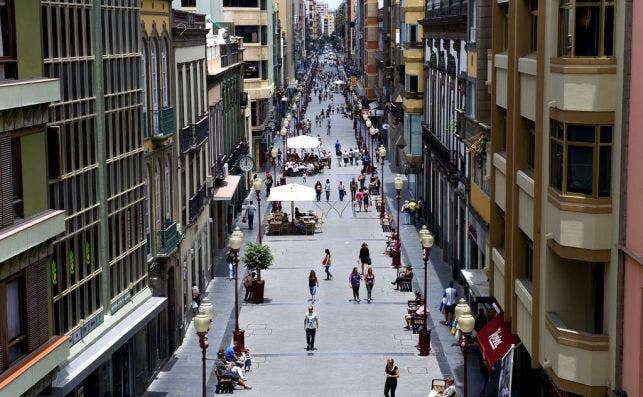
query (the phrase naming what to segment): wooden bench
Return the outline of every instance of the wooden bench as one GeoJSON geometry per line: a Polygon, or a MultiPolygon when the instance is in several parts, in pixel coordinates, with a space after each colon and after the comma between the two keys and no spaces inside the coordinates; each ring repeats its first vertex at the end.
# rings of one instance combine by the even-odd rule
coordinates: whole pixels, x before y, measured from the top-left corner
{"type": "Polygon", "coordinates": [[[215,369],[215,374],[217,378],[217,384],[215,390],[215,394],[234,394],[234,381],[230,378],[222,375],[218,369],[215,369]]]}

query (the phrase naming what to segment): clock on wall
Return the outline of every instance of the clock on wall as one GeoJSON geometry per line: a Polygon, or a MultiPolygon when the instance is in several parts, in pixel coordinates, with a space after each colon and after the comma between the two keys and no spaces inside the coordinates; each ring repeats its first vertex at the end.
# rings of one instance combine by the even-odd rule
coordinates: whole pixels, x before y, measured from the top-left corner
{"type": "Polygon", "coordinates": [[[239,168],[244,172],[248,172],[254,168],[254,160],[249,156],[244,156],[239,159],[238,164],[239,168]]]}

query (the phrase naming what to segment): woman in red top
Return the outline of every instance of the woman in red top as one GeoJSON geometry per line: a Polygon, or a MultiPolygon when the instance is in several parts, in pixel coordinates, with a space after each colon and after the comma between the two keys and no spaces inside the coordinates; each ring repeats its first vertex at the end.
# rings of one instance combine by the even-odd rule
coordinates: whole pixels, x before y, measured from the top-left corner
{"type": "Polygon", "coordinates": [[[356,194],[355,198],[358,205],[358,212],[361,212],[362,208],[362,206],[363,194],[362,189],[359,189],[356,194]]]}
{"type": "Polygon", "coordinates": [[[392,237],[392,245],[391,252],[392,264],[391,264],[395,269],[399,269],[401,266],[401,243],[399,239],[397,234],[393,234],[392,237]]]}

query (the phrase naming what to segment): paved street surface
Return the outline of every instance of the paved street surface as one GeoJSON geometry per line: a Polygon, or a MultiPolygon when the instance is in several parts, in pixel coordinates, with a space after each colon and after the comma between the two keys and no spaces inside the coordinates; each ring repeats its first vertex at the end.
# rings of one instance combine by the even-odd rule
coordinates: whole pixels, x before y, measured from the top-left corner
{"type": "MultiPolygon", "coordinates": [[[[265,304],[243,304],[240,316],[240,327],[246,330],[246,345],[252,352],[254,369],[246,375],[253,390],[236,390],[241,394],[249,396],[377,396],[383,394],[385,359],[393,356],[401,372],[397,392],[399,396],[427,396],[431,379],[453,374],[459,387],[462,380],[462,355],[447,327],[439,323],[443,318],[438,309],[443,288],[450,280],[450,267],[441,261],[440,247],[433,247],[429,269],[429,325],[433,330],[431,343],[433,352],[427,357],[417,356],[417,336],[404,329],[403,317],[407,301],[414,296],[411,292],[397,292],[391,284],[396,273],[390,266],[390,258],[383,254],[386,239],[374,206],[367,212],[355,212],[352,207],[348,187],[351,178],[359,175],[360,166],[337,167],[337,160],[333,155],[332,168],[314,176],[291,178],[287,181],[313,186],[316,181],[329,179],[333,188],[330,201],[326,202],[323,194],[321,202],[294,203],[301,211],[312,210],[323,216],[322,232],[307,236],[265,236],[263,241],[271,247],[275,258],[274,265],[262,274],[265,283],[265,304]],[[367,304],[365,287],[360,288],[361,304],[354,304],[348,280],[349,273],[356,264],[361,242],[369,244],[376,279],[372,303],[367,304]],[[320,320],[314,352],[307,351],[303,322],[309,298],[307,279],[311,269],[317,273],[320,284],[315,308],[320,320]],[[321,261],[325,247],[331,250],[333,280],[326,281],[321,261]],[[340,180],[347,186],[347,196],[340,203],[336,186],[340,180]]],[[[201,358],[198,340],[191,326],[182,345],[149,388],[146,396],[200,396],[201,358]]],[[[217,276],[206,290],[216,309],[214,325],[210,332],[209,358],[214,358],[218,346],[228,346],[234,322],[233,305],[234,301],[233,284],[226,279],[227,265],[218,263],[217,276]]],[[[326,135],[326,122],[315,128],[314,116],[329,104],[314,97],[308,108],[307,116],[313,123],[313,136],[320,135],[324,146],[334,154],[334,143],[338,138],[343,148],[356,147],[351,119],[331,114],[332,124],[331,136],[326,135]]],[[[415,271],[414,290],[423,283],[422,249],[414,226],[402,226],[403,264],[412,263],[415,271]]],[[[469,374],[470,396],[477,396],[483,382],[477,366],[478,351],[473,350],[470,360],[469,374]]],[[[393,183],[395,171],[386,163],[384,176],[387,210],[396,213],[393,183]]],[[[257,226],[252,232],[243,224],[246,240],[256,239],[257,226]]],[[[216,378],[211,377],[208,382],[208,394],[213,396],[216,378]]],[[[335,94],[334,104],[344,103],[343,96],[335,94]]],[[[208,360],[208,373],[212,372],[213,360],[208,360]]],[[[290,213],[290,204],[284,203],[284,211],[290,213]]],[[[266,203],[262,200],[262,214],[266,214],[266,203]]]]}

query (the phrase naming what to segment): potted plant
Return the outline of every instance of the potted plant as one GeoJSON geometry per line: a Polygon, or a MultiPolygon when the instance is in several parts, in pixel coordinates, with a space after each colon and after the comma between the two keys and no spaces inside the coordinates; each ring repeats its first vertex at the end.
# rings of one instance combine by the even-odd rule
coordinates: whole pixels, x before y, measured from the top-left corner
{"type": "Polygon", "coordinates": [[[274,258],[273,257],[269,246],[256,243],[248,243],[242,259],[245,264],[248,271],[257,273],[257,278],[253,284],[253,303],[263,303],[264,287],[264,282],[261,278],[261,271],[269,268],[272,264],[274,258]]]}

